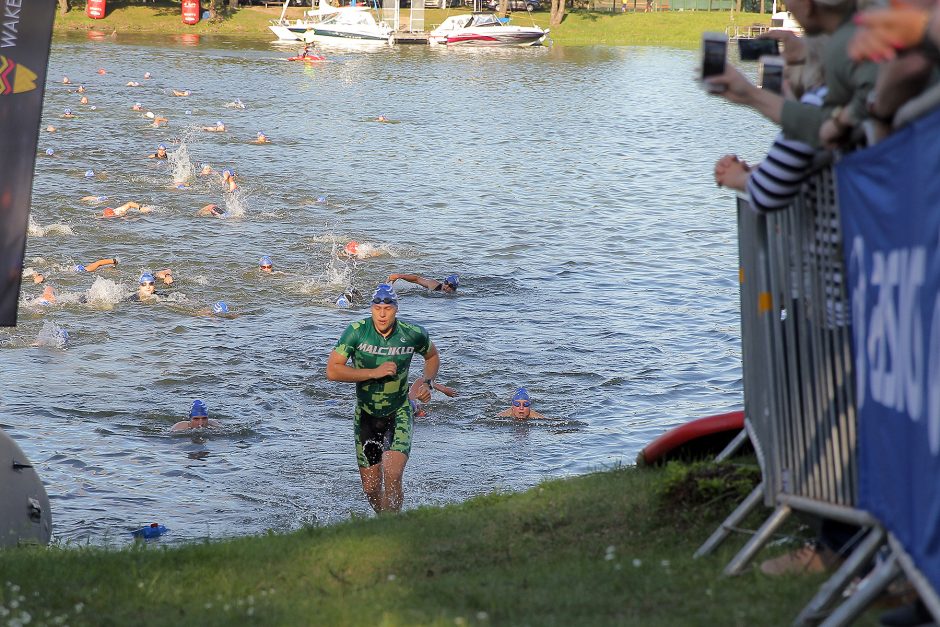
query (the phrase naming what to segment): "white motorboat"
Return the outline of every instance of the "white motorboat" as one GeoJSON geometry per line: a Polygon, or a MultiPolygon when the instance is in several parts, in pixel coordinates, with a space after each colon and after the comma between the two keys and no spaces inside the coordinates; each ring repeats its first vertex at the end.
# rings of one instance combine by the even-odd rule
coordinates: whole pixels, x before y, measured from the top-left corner
{"type": "Polygon", "coordinates": [[[384,22],[376,22],[370,9],[364,6],[349,6],[336,9],[333,14],[312,25],[310,30],[302,36],[303,40],[309,43],[313,42],[324,43],[347,42],[356,42],[389,43],[393,29],[384,22]]]}
{"type": "Polygon", "coordinates": [[[429,34],[430,43],[451,46],[477,47],[482,46],[516,46],[520,47],[538,45],[547,37],[549,31],[534,25],[530,27],[505,24],[494,13],[484,12],[474,12],[476,13],[451,16],[429,34]]]}
{"type": "Polygon", "coordinates": [[[791,12],[787,11],[782,11],[778,12],[773,12],[771,19],[771,29],[776,30],[787,30],[799,35],[803,35],[803,28],[793,16],[791,12]]]}
{"type": "Polygon", "coordinates": [[[305,12],[303,18],[292,21],[285,17],[290,0],[286,0],[280,18],[276,20],[272,20],[268,28],[277,36],[279,41],[297,41],[302,40],[304,34],[310,31],[313,24],[318,23],[328,16],[336,13],[338,9],[329,5],[326,0],[320,0],[318,9],[305,12]]]}

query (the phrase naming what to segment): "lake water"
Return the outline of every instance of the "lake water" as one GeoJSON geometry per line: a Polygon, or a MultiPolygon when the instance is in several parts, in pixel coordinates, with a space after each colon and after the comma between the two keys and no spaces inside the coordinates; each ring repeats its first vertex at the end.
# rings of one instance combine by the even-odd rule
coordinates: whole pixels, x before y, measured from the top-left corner
{"type": "Polygon", "coordinates": [[[462,277],[458,296],[442,297],[399,281],[400,317],[426,326],[442,354],[441,382],[459,389],[460,398],[434,397],[429,418],[418,418],[405,480],[406,508],[457,501],[485,492],[524,489],[542,480],[628,464],[651,438],[691,418],[742,406],[734,202],[710,177],[715,158],[732,151],[754,160],[769,144],[773,129],[757,116],[704,95],[692,80],[696,52],[665,48],[602,47],[465,51],[402,46],[371,51],[327,51],[330,62],[308,67],[284,61],[295,49],[246,41],[69,37],[53,42],[43,122],[59,128],[40,135],[26,267],[47,272],[61,302],[48,308],[29,304],[42,289],[25,280],[18,328],[0,331],[5,384],[0,421],[36,466],[52,499],[55,536],[62,542],[123,545],[133,527],[156,520],[172,529],[166,541],[238,535],[330,522],[371,511],[361,493],[352,442],[353,385],[325,381],[325,359],[347,323],[369,315],[366,306],[340,311],[332,304],[348,283],[367,293],[391,271],[462,277]],[[155,305],[126,302],[142,271],[173,267],[178,280],[155,305]],[[168,434],[195,398],[203,398],[223,428],[200,436],[168,434]],[[496,417],[518,385],[525,385],[548,420],[521,424],[496,417]],[[173,181],[203,162],[236,170],[241,188],[234,197],[224,196],[218,177],[191,177],[189,189],[177,190],[173,181]],[[153,213],[131,219],[97,220],[95,213],[130,200],[154,206],[153,213]],[[382,255],[348,262],[334,253],[353,238],[382,255]],[[77,275],[70,266],[110,255],[121,258],[118,268],[77,275]],[[238,315],[228,320],[198,313],[223,298],[238,315]],[[193,216],[206,203],[219,203],[230,212],[223,220],[193,216]],[[168,127],[153,128],[133,102],[170,119],[168,127]],[[171,164],[146,159],[162,141],[176,154],[171,164]],[[47,340],[54,324],[70,332],[70,344],[59,348],[47,340]],[[265,253],[285,275],[261,276],[255,268],[265,253]],[[78,201],[84,195],[108,195],[108,202],[94,207],[78,201]],[[206,133],[195,128],[223,120],[227,133],[206,133]],[[68,90],[84,83],[89,106],[68,90]],[[249,144],[259,130],[272,138],[268,145],[249,144]],[[172,88],[192,90],[186,99],[169,95],[172,88]],[[60,119],[65,106],[78,113],[75,119],[60,119]],[[227,107],[238,97],[248,108],[227,107]],[[372,121],[382,113],[394,123],[372,121]]]}

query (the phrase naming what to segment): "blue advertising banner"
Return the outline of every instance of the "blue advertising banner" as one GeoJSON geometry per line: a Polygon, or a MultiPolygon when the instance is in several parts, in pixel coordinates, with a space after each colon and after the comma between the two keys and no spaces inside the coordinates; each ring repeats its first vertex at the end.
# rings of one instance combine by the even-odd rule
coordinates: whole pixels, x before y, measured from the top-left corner
{"type": "Polygon", "coordinates": [[[935,589],[940,590],[940,109],[870,149],[849,155],[836,168],[852,316],[858,418],[859,506],[875,515],[901,542],[935,589]]]}
{"type": "Polygon", "coordinates": [[[27,230],[36,150],[56,0],[0,0],[0,326],[15,326],[27,230]]]}

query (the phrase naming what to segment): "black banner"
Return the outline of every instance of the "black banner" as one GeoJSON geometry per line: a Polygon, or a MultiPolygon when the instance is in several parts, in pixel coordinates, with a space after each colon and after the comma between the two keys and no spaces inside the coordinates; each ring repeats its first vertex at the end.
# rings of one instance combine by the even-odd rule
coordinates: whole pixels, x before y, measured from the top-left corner
{"type": "Polygon", "coordinates": [[[26,240],[37,144],[56,0],[0,0],[0,326],[15,326],[26,240]]]}

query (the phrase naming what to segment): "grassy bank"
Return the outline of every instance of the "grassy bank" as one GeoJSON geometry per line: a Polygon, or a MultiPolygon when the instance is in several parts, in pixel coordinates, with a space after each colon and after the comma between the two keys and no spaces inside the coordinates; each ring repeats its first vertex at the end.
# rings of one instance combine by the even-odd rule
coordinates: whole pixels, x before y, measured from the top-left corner
{"type": "Polygon", "coordinates": [[[28,612],[33,624],[106,625],[144,624],[203,625],[230,624],[325,625],[776,625],[788,624],[821,582],[820,576],[765,577],[754,570],[734,579],[720,577],[720,570],[744,539],[735,538],[717,555],[694,561],[690,556],[730,507],[721,496],[749,489],[755,471],[736,477],[712,477],[677,483],[675,471],[628,468],[546,483],[525,493],[487,496],[444,508],[423,508],[397,516],[355,520],[329,527],[306,529],[292,534],[245,538],[165,549],[149,545],[123,550],[23,548],[0,552],[0,621],[28,612]],[[669,498],[660,495],[666,485],[679,486],[669,498]]]}
{"type": "MultiPolygon", "coordinates": [[[[569,14],[561,25],[552,28],[552,37],[555,43],[562,45],[671,45],[687,47],[697,45],[703,31],[723,31],[732,21],[728,12],[678,12],[614,14],[608,13],[577,12],[569,14]]],[[[164,4],[126,5],[110,3],[107,18],[99,20],[87,19],[81,5],[64,15],[56,15],[55,32],[97,30],[109,34],[115,31],[119,37],[137,33],[160,34],[217,34],[263,38],[269,38],[268,21],[279,16],[281,8],[247,7],[233,12],[220,19],[188,26],[181,23],[179,4],[164,4]]],[[[444,10],[428,9],[424,20],[429,26],[439,24],[449,15],[467,11],[454,9],[444,10]]],[[[769,17],[750,14],[737,14],[735,18],[738,24],[768,23],[769,17]]],[[[545,11],[532,13],[532,20],[547,28],[549,16],[545,11]]],[[[530,23],[530,18],[524,13],[514,15],[519,24],[530,23]]],[[[302,10],[293,7],[287,14],[292,18],[300,17],[302,10]]]]}

